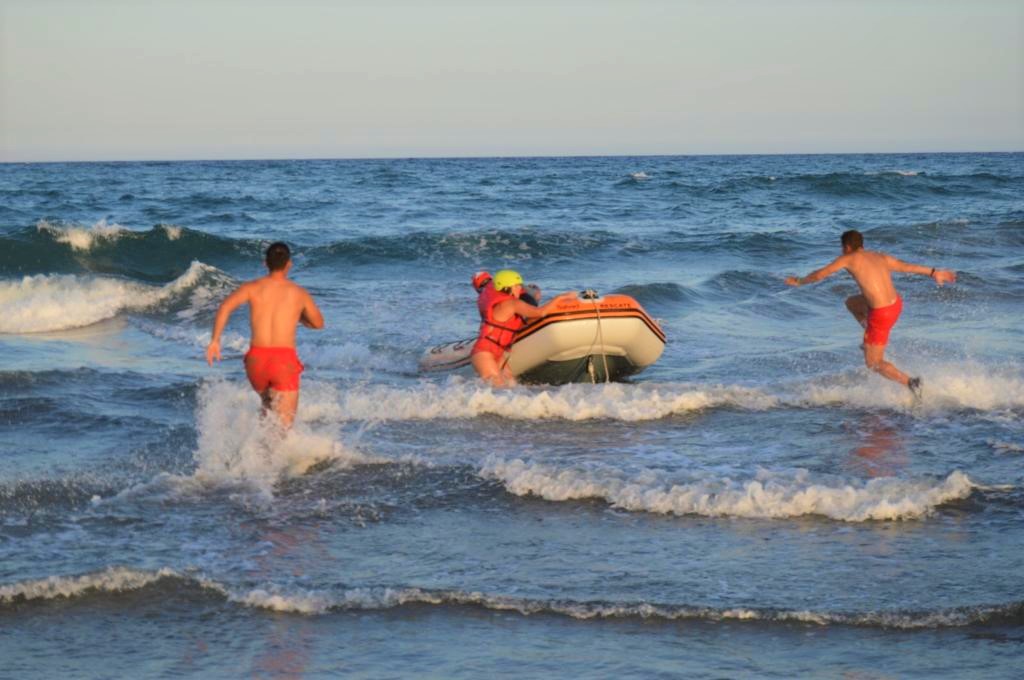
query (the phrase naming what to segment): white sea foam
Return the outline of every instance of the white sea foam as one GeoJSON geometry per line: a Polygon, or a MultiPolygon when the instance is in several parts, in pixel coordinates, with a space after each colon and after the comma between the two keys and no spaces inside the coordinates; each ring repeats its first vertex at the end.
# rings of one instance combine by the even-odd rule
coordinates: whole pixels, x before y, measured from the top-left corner
{"type": "MultiPolygon", "coordinates": [[[[364,587],[343,589],[339,592],[305,591],[287,594],[278,591],[268,592],[262,589],[233,595],[228,598],[240,603],[274,610],[301,613],[321,613],[332,610],[371,610],[390,609],[412,604],[447,605],[475,605],[494,610],[514,611],[526,615],[544,612],[567,613],[572,610],[571,605],[560,612],[558,608],[564,604],[547,601],[489,595],[476,591],[469,592],[450,590],[429,590],[413,587],[364,587]]],[[[576,618],[589,618],[584,615],[576,618]]]]}
{"type": "Polygon", "coordinates": [[[496,415],[512,419],[562,419],[576,421],[599,419],[613,419],[627,421],[643,421],[723,406],[762,410],[777,406],[777,399],[758,390],[740,387],[643,384],[569,385],[541,389],[521,387],[513,389],[495,390],[476,381],[453,380],[441,385],[424,382],[410,389],[377,385],[363,386],[339,393],[334,401],[323,404],[315,417],[336,420],[422,420],[452,418],[469,418],[486,415],[496,415]]]}
{"type": "MultiPolygon", "coordinates": [[[[27,276],[19,280],[0,282],[0,305],[4,310],[0,323],[0,333],[26,333],[58,331],[86,326],[114,317],[123,312],[146,310],[190,289],[194,292],[208,288],[196,285],[202,277],[210,275],[226,277],[213,267],[194,261],[186,272],[172,282],[160,287],[110,277],[67,275],[43,275],[27,276]]],[[[204,303],[202,296],[190,309],[204,303]]]]}
{"type": "MultiPolygon", "coordinates": [[[[139,327],[144,331],[158,338],[193,347],[205,349],[210,340],[210,327],[203,327],[171,325],[160,323],[140,323],[139,327]]],[[[233,331],[225,331],[221,337],[221,348],[243,354],[248,348],[249,344],[248,337],[233,331]]]]}
{"type": "Polygon", "coordinates": [[[355,608],[373,608],[373,601],[365,595],[363,589],[354,589],[336,598],[317,591],[305,591],[285,592],[273,586],[248,590],[235,590],[205,576],[192,576],[173,569],[145,570],[116,566],[95,572],[78,575],[54,576],[0,585],[0,604],[25,601],[77,598],[92,593],[119,593],[140,590],[165,578],[172,578],[190,581],[199,587],[217,593],[230,601],[247,606],[275,611],[309,614],[322,613],[351,601],[355,608]]]}
{"type": "Polygon", "coordinates": [[[88,251],[101,242],[114,242],[126,235],[133,235],[138,234],[118,224],[108,224],[105,220],[101,220],[88,227],[77,225],[56,225],[42,219],[36,226],[38,232],[51,235],[56,242],[68,245],[75,251],[88,251]]]}
{"type": "Polygon", "coordinates": [[[342,342],[334,344],[321,343],[310,345],[304,345],[301,349],[301,357],[303,362],[319,368],[337,368],[368,371],[393,369],[395,364],[393,358],[375,351],[365,344],[353,342],[342,342]]]}
{"type": "Polygon", "coordinates": [[[485,460],[480,474],[501,482],[510,493],[522,496],[532,495],[553,501],[599,498],[621,509],[664,514],[744,517],[749,518],[785,518],[809,515],[819,515],[843,521],[914,519],[926,516],[943,503],[967,497],[976,486],[963,472],[955,471],[942,480],[925,479],[907,480],[892,478],[873,479],[865,483],[828,480],[816,482],[805,469],[788,475],[761,470],[754,479],[707,478],[695,481],[669,482],[651,470],[631,476],[609,468],[586,469],[560,468],[518,459],[506,460],[492,456],[485,460]]]}
{"type": "Polygon", "coordinates": [[[188,574],[167,568],[151,571],[112,566],[102,571],[74,576],[56,576],[0,586],[0,604],[29,600],[71,599],[93,593],[119,593],[142,589],[164,578],[176,579],[220,596],[226,600],[243,606],[272,611],[310,615],[323,614],[333,610],[385,610],[411,605],[471,606],[494,611],[515,612],[522,615],[555,614],[581,620],[633,618],[670,621],[677,620],[795,622],[819,625],[844,625],[906,629],[919,629],[968,626],[1003,617],[1019,617],[1023,603],[1015,602],[1000,605],[964,607],[918,612],[889,611],[839,612],[748,607],[718,607],[637,602],[579,601],[560,599],[527,598],[475,591],[431,590],[414,587],[372,587],[313,589],[285,589],[275,584],[249,589],[232,587],[205,576],[188,574]]]}
{"type": "Polygon", "coordinates": [[[102,571],[78,576],[53,576],[43,579],[31,580],[0,586],[0,602],[9,602],[17,600],[28,600],[64,598],[76,597],[91,591],[112,592],[120,592],[140,589],[164,577],[177,575],[175,571],[168,569],[162,569],[158,571],[143,571],[121,567],[112,567],[102,571]]]}
{"type": "Polygon", "coordinates": [[[146,306],[159,294],[157,290],[143,285],[110,278],[97,278],[66,275],[36,275],[13,281],[0,282],[0,302],[5,312],[0,319],[0,333],[46,332],[86,326],[116,316],[120,311],[140,305],[146,306]]]}
{"type": "Polygon", "coordinates": [[[879,172],[877,171],[867,171],[863,174],[870,176],[882,174],[896,174],[901,176],[910,177],[916,176],[921,173],[918,171],[902,170],[896,169],[898,170],[886,171],[879,172]]]}
{"type": "MultiPolygon", "coordinates": [[[[380,461],[343,444],[337,432],[328,427],[313,427],[303,415],[306,407],[299,410],[300,417],[289,432],[283,434],[274,418],[260,416],[260,398],[246,385],[216,380],[203,383],[198,394],[197,414],[198,446],[194,456],[197,468],[192,480],[205,484],[248,482],[267,493],[272,493],[273,484],[282,477],[303,474],[316,464],[329,461],[336,466],[380,461]]],[[[304,389],[303,399],[307,401],[309,396],[304,389]]]]}
{"type": "Polygon", "coordinates": [[[176,316],[179,320],[187,322],[194,322],[200,315],[210,313],[220,305],[229,290],[237,284],[230,276],[218,269],[193,261],[190,271],[198,265],[201,269],[198,273],[202,274],[201,280],[199,277],[189,283],[190,292],[187,306],[177,311],[176,316]]]}
{"type": "MultiPolygon", "coordinates": [[[[328,394],[308,413],[315,420],[418,420],[471,418],[490,415],[519,420],[538,419],[648,421],[715,408],[733,408],[758,411],[779,408],[814,408],[836,406],[872,409],[882,408],[903,410],[924,416],[948,410],[974,409],[987,412],[1024,408],[1024,375],[1017,371],[968,364],[952,366],[933,366],[926,371],[924,403],[916,405],[908,389],[863,370],[780,386],[771,391],[746,386],[681,383],[580,384],[551,387],[520,387],[512,389],[492,389],[473,379],[453,378],[441,384],[424,381],[412,387],[363,384],[328,394]]],[[[358,366],[366,348],[345,345],[329,365],[358,366]]],[[[322,351],[310,353],[309,365],[316,366],[318,358],[328,359],[330,355],[322,351]]]]}
{"type": "Polygon", "coordinates": [[[863,371],[816,380],[796,386],[781,400],[789,406],[820,406],[837,405],[867,408],[888,408],[903,409],[914,407],[915,411],[926,414],[936,411],[970,409],[984,411],[1024,408],[1024,376],[1019,369],[995,368],[972,363],[951,365],[938,364],[926,367],[921,371],[924,381],[924,396],[921,405],[915,405],[912,396],[906,388],[863,371]]]}
{"type": "Polygon", "coordinates": [[[182,235],[183,231],[180,226],[170,225],[161,225],[169,241],[174,241],[179,239],[182,235]]]}
{"type": "Polygon", "coordinates": [[[230,601],[247,606],[279,612],[284,612],[306,614],[322,614],[338,606],[337,600],[324,593],[311,590],[292,592],[284,592],[276,588],[259,588],[248,591],[242,592],[235,592],[224,590],[226,596],[230,601]]]}
{"type": "MultiPolygon", "coordinates": [[[[54,224],[45,220],[39,221],[36,226],[37,232],[47,234],[57,243],[68,245],[75,251],[87,252],[100,245],[113,243],[124,238],[142,238],[147,232],[133,230],[116,223],[109,223],[104,219],[88,226],[72,224],[54,224]]],[[[179,240],[183,232],[182,227],[174,225],[160,225],[160,229],[169,241],[179,240]]]]}
{"type": "MultiPolygon", "coordinates": [[[[434,591],[417,588],[362,588],[347,590],[333,598],[323,597],[320,603],[332,602],[323,611],[331,609],[387,609],[412,604],[475,606],[498,611],[511,611],[527,616],[537,614],[557,614],[581,620],[631,618],[677,620],[797,622],[821,625],[849,625],[906,629],[966,626],[1003,615],[1013,615],[1020,606],[1018,602],[1002,606],[970,607],[922,612],[907,612],[893,611],[850,613],[806,610],[785,610],[749,607],[717,607],[631,602],[579,601],[534,599],[483,593],[478,591],[439,590],[434,591]]],[[[303,612],[304,595],[299,595],[295,611],[303,612]]],[[[283,603],[279,600],[274,603],[279,608],[283,603]]]]}

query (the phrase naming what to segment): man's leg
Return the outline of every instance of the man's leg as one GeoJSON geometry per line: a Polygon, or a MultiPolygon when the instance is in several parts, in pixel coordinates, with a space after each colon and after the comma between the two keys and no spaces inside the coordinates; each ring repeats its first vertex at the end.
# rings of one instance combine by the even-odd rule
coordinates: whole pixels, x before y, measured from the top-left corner
{"type": "Polygon", "coordinates": [[[899,370],[892,364],[884,360],[884,355],[885,345],[880,345],[864,344],[864,357],[866,366],[870,369],[889,379],[901,384],[907,387],[909,380],[909,376],[899,370]]]}
{"type": "Polygon", "coordinates": [[[855,295],[848,298],[845,303],[847,308],[863,329],[867,327],[867,320],[870,309],[865,297],[862,295],[855,295]]]}
{"type": "Polygon", "coordinates": [[[253,389],[257,392],[261,400],[261,417],[265,417],[272,409],[272,392],[269,387],[270,381],[266,374],[264,363],[250,351],[244,358],[244,364],[247,376],[253,389]]]}
{"type": "Polygon", "coordinates": [[[290,391],[284,391],[268,390],[272,409],[277,416],[282,426],[286,429],[290,429],[293,423],[297,410],[297,406],[299,398],[299,394],[298,390],[290,391]]]}
{"type": "Polygon", "coordinates": [[[261,417],[265,417],[269,412],[273,410],[273,392],[268,388],[259,393],[261,401],[261,417]]]}

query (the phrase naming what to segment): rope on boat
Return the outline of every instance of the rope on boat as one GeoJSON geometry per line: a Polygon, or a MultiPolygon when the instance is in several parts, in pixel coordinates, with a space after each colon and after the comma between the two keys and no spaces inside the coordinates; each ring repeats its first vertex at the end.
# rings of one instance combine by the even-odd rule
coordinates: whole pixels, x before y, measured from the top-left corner
{"type": "MultiPolygon", "coordinates": [[[[582,295],[583,299],[589,300],[593,301],[597,324],[597,333],[588,353],[588,362],[592,362],[591,354],[595,343],[600,343],[603,366],[605,373],[605,382],[610,383],[610,374],[604,345],[602,320],[600,312],[597,292],[592,289],[586,289],[582,295]]],[[[592,369],[590,372],[592,384],[597,384],[592,369]]]]}

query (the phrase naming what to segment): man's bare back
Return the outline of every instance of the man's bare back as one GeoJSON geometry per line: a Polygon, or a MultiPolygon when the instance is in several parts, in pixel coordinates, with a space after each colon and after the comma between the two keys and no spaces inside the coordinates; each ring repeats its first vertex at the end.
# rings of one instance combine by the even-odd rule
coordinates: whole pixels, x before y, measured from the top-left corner
{"type": "Polygon", "coordinates": [[[308,292],[286,278],[291,266],[290,253],[284,243],[274,243],[267,252],[268,275],[242,285],[226,298],[216,313],[211,339],[206,351],[208,363],[221,359],[220,337],[230,316],[240,305],[249,304],[251,334],[250,349],[245,358],[246,371],[253,388],[260,394],[265,410],[273,409],[285,427],[291,426],[298,405],[299,375],[303,369],[295,350],[296,329],[299,322],[312,329],[322,329],[324,324],[322,315],[308,292]]]}
{"type": "Polygon", "coordinates": [[[879,308],[888,306],[894,303],[898,296],[892,281],[891,272],[900,264],[898,260],[883,253],[864,250],[858,250],[848,255],[844,255],[839,259],[843,261],[842,266],[853,276],[870,308],[879,308]]]}
{"type": "Polygon", "coordinates": [[[919,274],[931,277],[939,285],[956,282],[955,272],[906,263],[884,253],[864,250],[862,234],[851,230],[841,235],[842,254],[832,262],[804,277],[788,276],[785,281],[787,285],[798,286],[819,281],[845,269],[852,274],[862,293],[846,299],[846,307],[865,330],[862,347],[866,366],[889,379],[909,387],[916,397],[921,397],[921,378],[912,378],[884,359],[884,352],[889,336],[889,332],[898,319],[902,310],[902,302],[892,282],[891,272],[919,274]]]}
{"type": "Polygon", "coordinates": [[[239,290],[248,296],[248,302],[250,306],[251,344],[258,347],[295,347],[295,341],[297,324],[301,322],[308,327],[317,328],[309,320],[320,314],[307,290],[290,281],[273,275],[269,275],[243,285],[239,290]]]}

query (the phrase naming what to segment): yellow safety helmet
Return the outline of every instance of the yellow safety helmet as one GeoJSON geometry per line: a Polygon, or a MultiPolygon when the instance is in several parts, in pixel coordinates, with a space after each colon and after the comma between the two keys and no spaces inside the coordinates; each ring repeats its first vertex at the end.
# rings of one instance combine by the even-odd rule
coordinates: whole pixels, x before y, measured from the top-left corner
{"type": "Polygon", "coordinates": [[[495,273],[493,277],[493,284],[495,289],[500,291],[511,288],[516,285],[521,285],[523,280],[520,274],[514,270],[504,269],[495,273]]]}

